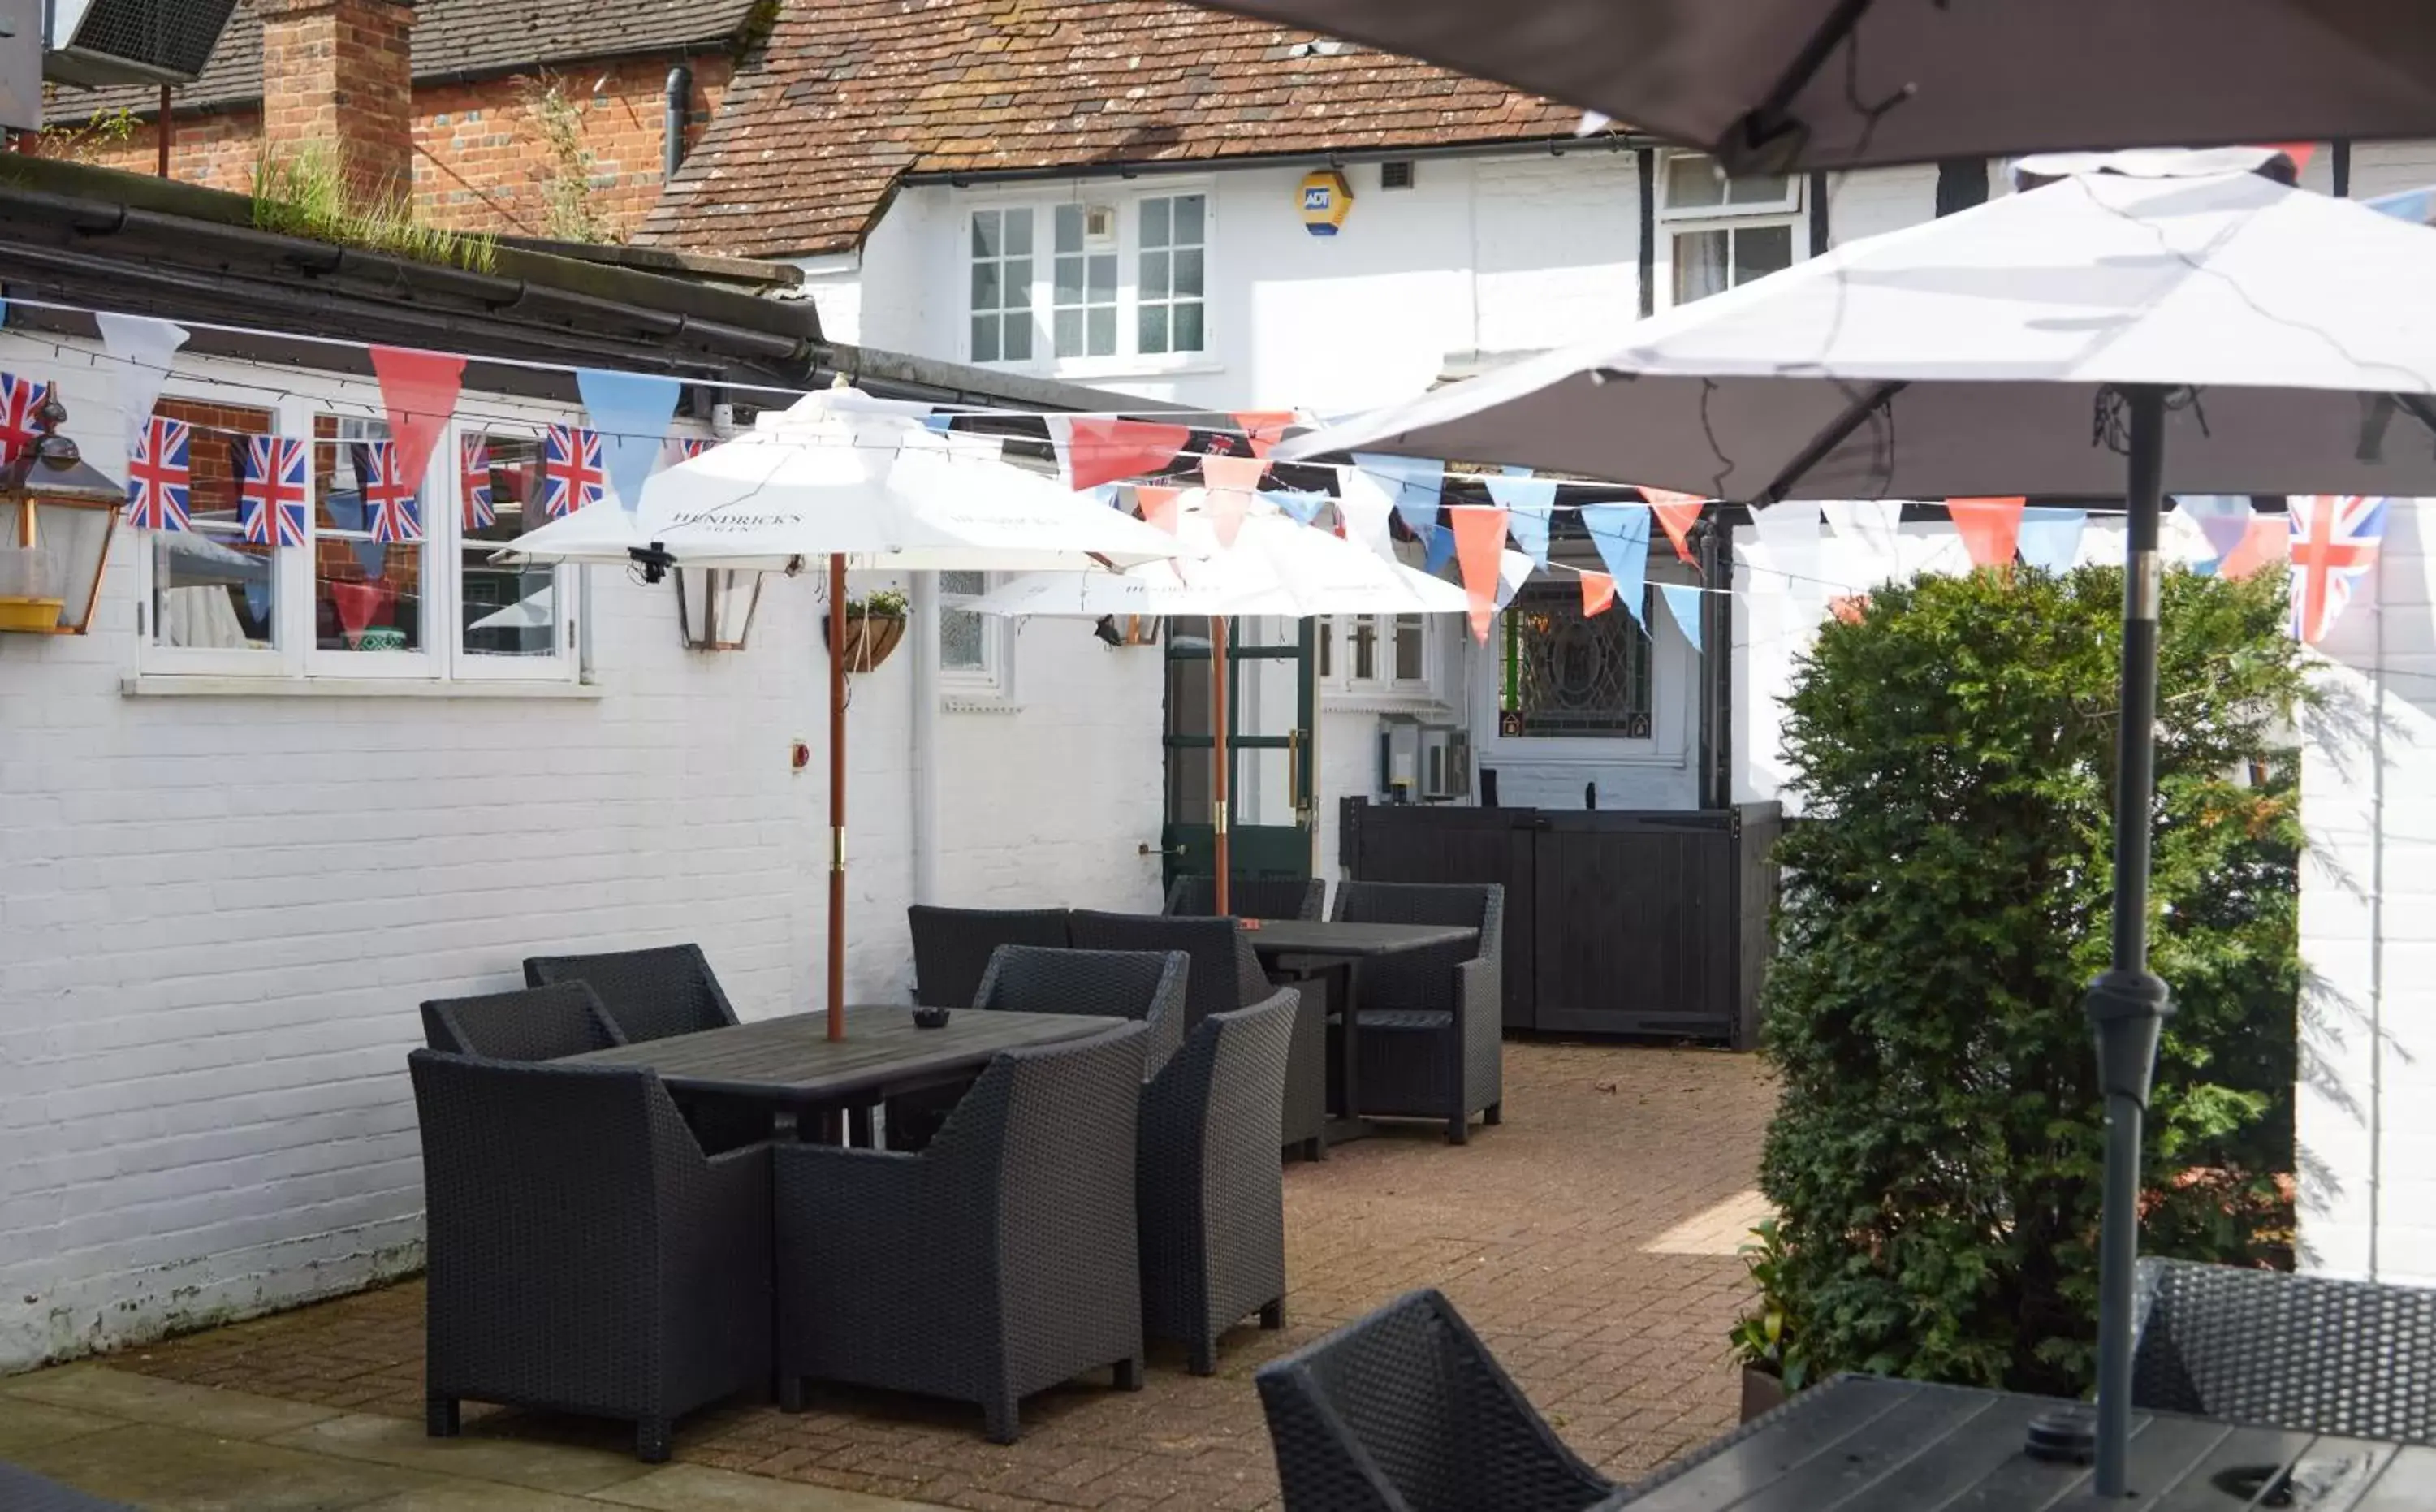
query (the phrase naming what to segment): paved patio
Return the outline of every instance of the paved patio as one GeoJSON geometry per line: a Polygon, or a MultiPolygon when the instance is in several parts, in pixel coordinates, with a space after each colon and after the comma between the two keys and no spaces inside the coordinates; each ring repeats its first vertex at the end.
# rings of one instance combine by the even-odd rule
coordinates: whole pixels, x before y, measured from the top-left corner
{"type": "MultiPolygon", "coordinates": [[[[1275,1478],[1251,1374],[1258,1364],[1414,1286],[1444,1288],[1561,1434],[1610,1476],[1627,1478],[1731,1426],[1738,1393],[1723,1337],[1748,1292],[1735,1247],[1761,1209],[1751,1189],[1771,1092],[1755,1059],[1713,1051],[1513,1044],[1507,1048],[1507,1121],[1459,1150],[1422,1131],[1341,1147],[1328,1163],[1288,1167],[1289,1330],[1230,1333],[1216,1379],[1188,1378],[1175,1352],[1154,1349],[1147,1389],[1136,1395],[1083,1383],[1027,1401],[1023,1441],[1001,1448],[981,1438],[978,1414],[918,1400],[832,1388],[795,1416],[760,1404],[718,1408],[680,1424],[674,1475],[726,1470],[885,1499],[996,1512],[1040,1509],[1257,1508],[1275,1504],[1275,1478]]],[[[134,1374],[319,1410],[274,1431],[281,1452],[338,1451],[388,1474],[478,1463],[528,1442],[562,1446],[602,1473],[629,1439],[614,1426],[467,1405],[468,1446],[421,1441],[422,1287],[405,1284],[125,1353],[107,1363],[0,1382],[0,1453],[163,1509],[288,1503],[183,1499],[111,1480],[114,1455],[71,1453],[80,1437],[38,1440],[34,1452],[13,1452],[11,1435],[36,1412],[86,1411],[44,1383],[134,1374]]],[[[774,1503],[734,1500],[768,1484],[721,1477],[722,1492],[624,1505],[798,1506],[809,1512],[873,1505],[799,1492],[774,1503]]],[[[296,1505],[403,1508],[394,1484],[296,1505]]],[[[652,1495],[648,1475],[597,1486],[541,1485],[567,1496],[652,1495]]],[[[431,1505],[560,1506],[560,1503],[487,1499],[431,1505]]]]}

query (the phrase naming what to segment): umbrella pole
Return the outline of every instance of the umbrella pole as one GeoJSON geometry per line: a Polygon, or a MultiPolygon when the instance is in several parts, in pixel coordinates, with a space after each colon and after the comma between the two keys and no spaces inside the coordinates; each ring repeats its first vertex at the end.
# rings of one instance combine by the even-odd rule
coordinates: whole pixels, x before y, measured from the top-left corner
{"type": "Polygon", "coordinates": [[[829,721],[829,797],[830,859],[827,903],[826,997],[826,1035],[831,1042],[844,1039],[845,867],[844,821],[845,802],[846,683],[846,571],[844,555],[831,554],[828,566],[829,721]]]}
{"type": "Polygon", "coordinates": [[[1231,867],[1229,831],[1228,672],[1227,645],[1230,620],[1222,615],[1209,618],[1213,748],[1212,767],[1215,911],[1221,916],[1230,913],[1230,883],[1231,867]]]}
{"type": "Polygon", "coordinates": [[[2159,550],[2165,391],[2146,386],[2127,389],[2131,444],[2127,495],[2127,548],[2114,820],[2114,881],[2110,969],[2092,984],[2084,1004],[2095,1033],[2107,1122],[2099,1277],[2099,1344],[2096,1478],[2098,1496],[2125,1496],[2132,1373],[2134,1289],[2143,1125],[2162,1025],[2172,1011],[2166,984],[2147,969],[2154,724],[2158,651],[2159,550]]]}

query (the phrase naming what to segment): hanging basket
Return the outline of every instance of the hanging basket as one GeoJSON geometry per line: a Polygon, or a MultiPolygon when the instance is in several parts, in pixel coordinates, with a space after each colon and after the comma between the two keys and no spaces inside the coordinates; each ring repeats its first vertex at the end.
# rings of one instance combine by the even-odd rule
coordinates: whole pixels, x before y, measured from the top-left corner
{"type": "MultiPolygon", "coordinates": [[[[846,670],[851,673],[870,672],[886,661],[904,636],[907,622],[903,616],[851,613],[845,618],[844,643],[842,652],[846,670]]],[[[828,641],[830,621],[825,616],[820,620],[824,641],[828,641]]]]}

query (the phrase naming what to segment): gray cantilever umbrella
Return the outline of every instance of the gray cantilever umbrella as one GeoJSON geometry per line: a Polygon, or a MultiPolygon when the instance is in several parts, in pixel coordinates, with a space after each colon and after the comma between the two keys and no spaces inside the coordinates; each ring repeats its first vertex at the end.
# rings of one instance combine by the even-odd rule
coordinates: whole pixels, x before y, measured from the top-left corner
{"type": "Polygon", "coordinates": [[[2267,165],[2275,153],[2132,154],[2067,177],[1951,217],[1866,240],[1633,327],[1615,339],[1547,355],[1288,443],[1280,459],[1353,449],[1511,463],[1673,488],[1763,506],[1782,499],[2041,495],[2125,495],[2129,518],[2112,967],[2090,991],[2109,1129],[2101,1274],[2097,1475],[2101,1494],[2121,1494],[2129,1413],[2132,1297],[2141,1126],[2168,991],[2146,967],[2161,494],[2436,495],[2436,234],[2359,204],[2306,193],[2224,164],[2267,165]]]}
{"type": "Polygon", "coordinates": [[[2420,0],[1209,0],[1216,8],[1371,44],[1605,113],[1633,128],[1713,152],[1733,172],[1840,167],[2072,148],[2436,136],[2436,7],[2420,0]]]}

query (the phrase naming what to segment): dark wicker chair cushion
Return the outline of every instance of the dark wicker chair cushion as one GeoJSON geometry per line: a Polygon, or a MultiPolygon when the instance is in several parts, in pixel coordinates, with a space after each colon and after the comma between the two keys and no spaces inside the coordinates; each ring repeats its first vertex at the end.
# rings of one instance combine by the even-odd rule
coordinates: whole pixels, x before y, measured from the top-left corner
{"type": "MultiPolygon", "coordinates": [[[[1291,920],[1320,920],[1327,884],[1321,879],[1235,878],[1229,885],[1230,913],[1237,917],[1291,920]]],[[[1209,916],[1216,913],[1215,880],[1210,877],[1181,876],[1170,885],[1163,912],[1170,916],[1209,916]]]]}
{"type": "Polygon", "coordinates": [[[1147,1060],[1155,1073],[1182,1044],[1190,959],[1181,952],[1103,951],[1012,946],[997,948],[972,1005],[979,1010],[1088,1015],[1143,1021],[1149,1028],[1147,1060]]]}
{"type": "Polygon", "coordinates": [[[994,950],[1002,944],[1063,948],[1076,942],[1070,940],[1067,910],[979,910],[914,905],[907,910],[915,973],[915,1002],[958,1009],[973,1002],[994,950]]]}
{"type": "Polygon", "coordinates": [[[1415,1292],[1256,1373],[1278,1464],[1286,1512],[1476,1512],[1495,1508],[1567,1509],[1588,1507],[1614,1489],[1560,1442],[1439,1293],[1415,1292]]]}
{"type": "Polygon", "coordinates": [[[513,1061],[541,1061],[608,1048],[627,1042],[588,983],[568,982],[548,986],[457,999],[428,1000],[420,1005],[428,1048],[439,1051],[513,1061]]]}
{"type": "Polygon", "coordinates": [[[1133,951],[1183,951],[1192,962],[1187,983],[1188,1013],[1185,1034],[1209,1015],[1252,1005],[1269,997],[1273,990],[1247,936],[1234,918],[1174,917],[1076,910],[1070,915],[1072,943],[1078,948],[1133,951]]]}
{"type": "Polygon", "coordinates": [[[2153,1259],[2141,1260],[2133,1395],[2135,1405],[2301,1432],[2436,1444],[2436,1290],[2153,1259]]]}
{"type": "Polygon", "coordinates": [[[736,1024],[737,1017],[698,945],[688,945],[584,955],[528,958],[523,966],[531,986],[580,981],[591,985],[610,1017],[629,1042],[640,1042],[736,1024]]]}

